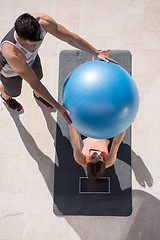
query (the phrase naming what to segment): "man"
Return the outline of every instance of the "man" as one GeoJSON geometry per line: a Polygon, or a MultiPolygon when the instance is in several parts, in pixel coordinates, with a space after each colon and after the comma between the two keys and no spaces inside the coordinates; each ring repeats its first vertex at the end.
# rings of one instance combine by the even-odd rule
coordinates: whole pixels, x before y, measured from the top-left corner
{"type": "Polygon", "coordinates": [[[107,62],[110,60],[114,61],[96,49],[83,39],[77,35],[69,31],[61,25],[55,22],[52,18],[45,14],[41,13],[37,13],[31,14],[25,13],[18,17],[16,21],[14,26],[3,39],[1,43],[0,60],[0,77],[2,82],[0,86],[1,96],[3,100],[7,103],[9,107],[15,110],[20,111],[23,109],[22,105],[11,97],[17,97],[21,92],[22,79],[29,83],[34,92],[34,97],[39,100],[48,107],[55,107],[70,125],[70,121],[67,115],[69,112],[61,105],[54,99],[45,87],[40,81],[42,79],[43,75],[39,57],[38,54],[38,50],[43,41],[44,37],[47,32],[59,39],[66,42],[71,45],[77,48],[88,52],[92,54],[98,58],[107,62]]]}

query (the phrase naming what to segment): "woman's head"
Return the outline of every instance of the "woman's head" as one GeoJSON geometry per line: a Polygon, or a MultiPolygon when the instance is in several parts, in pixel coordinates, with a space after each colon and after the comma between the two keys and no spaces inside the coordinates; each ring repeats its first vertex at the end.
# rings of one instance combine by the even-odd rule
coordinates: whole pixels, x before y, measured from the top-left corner
{"type": "Polygon", "coordinates": [[[24,40],[28,40],[32,42],[37,42],[41,40],[41,28],[39,23],[34,17],[27,13],[25,13],[18,17],[15,23],[15,29],[18,36],[24,40]]]}
{"type": "Polygon", "coordinates": [[[103,175],[105,171],[105,164],[103,160],[103,157],[101,153],[99,155],[98,153],[94,151],[95,152],[90,153],[89,162],[88,160],[87,166],[88,178],[94,179],[98,179],[99,177],[103,176],[103,175]]]}
{"type": "Polygon", "coordinates": [[[95,162],[97,163],[89,162],[88,162],[87,166],[88,178],[93,179],[99,179],[97,178],[102,177],[105,171],[105,166],[104,162],[100,161],[95,162]]]}

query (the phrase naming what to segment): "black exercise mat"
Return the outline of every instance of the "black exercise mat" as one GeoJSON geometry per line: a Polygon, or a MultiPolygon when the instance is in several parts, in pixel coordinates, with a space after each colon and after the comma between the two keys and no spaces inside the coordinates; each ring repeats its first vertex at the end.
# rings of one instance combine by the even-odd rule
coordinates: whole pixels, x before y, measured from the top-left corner
{"type": "MultiPolygon", "coordinates": [[[[79,184],[80,178],[86,177],[86,170],[74,161],[71,142],[68,126],[64,119],[58,113],[57,119],[56,142],[56,155],[55,164],[54,187],[54,213],[57,215],[76,215],[99,216],[129,216],[132,211],[131,182],[131,126],[127,131],[123,141],[120,146],[116,163],[105,171],[105,177],[109,177],[110,188],[110,192],[106,194],[92,193],[79,193],[79,184]]],[[[78,66],[85,62],[90,61],[92,56],[84,51],[74,50],[65,50],[60,53],[59,72],[59,103],[61,100],[61,95],[63,83],[69,74],[78,66]]],[[[111,50],[110,57],[114,59],[125,69],[131,74],[131,55],[129,51],[123,50],[111,50]]]]}

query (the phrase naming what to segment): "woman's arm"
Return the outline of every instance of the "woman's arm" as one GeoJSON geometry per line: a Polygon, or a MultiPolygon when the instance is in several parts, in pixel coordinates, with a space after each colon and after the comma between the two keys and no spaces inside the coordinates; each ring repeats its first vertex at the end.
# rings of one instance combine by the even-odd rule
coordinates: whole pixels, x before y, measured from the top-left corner
{"type": "Polygon", "coordinates": [[[117,155],[118,150],[121,143],[123,139],[126,132],[126,129],[125,131],[115,137],[114,137],[111,147],[111,149],[108,155],[106,154],[104,157],[106,168],[110,167],[111,166],[115,163],[117,155]]]}
{"type": "Polygon", "coordinates": [[[79,137],[79,136],[76,130],[70,125],[69,124],[69,129],[72,142],[73,149],[73,153],[75,161],[82,166],[86,167],[85,166],[85,157],[81,150],[80,146],[79,137]]]}

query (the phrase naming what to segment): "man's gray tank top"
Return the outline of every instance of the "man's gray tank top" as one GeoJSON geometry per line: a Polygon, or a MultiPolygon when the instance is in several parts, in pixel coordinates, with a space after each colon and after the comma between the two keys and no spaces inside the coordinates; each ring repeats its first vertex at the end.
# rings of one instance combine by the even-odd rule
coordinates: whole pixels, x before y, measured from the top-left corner
{"type": "Polygon", "coordinates": [[[39,44],[38,44],[34,47],[34,51],[32,52],[30,52],[26,49],[17,41],[16,36],[16,32],[14,27],[10,30],[2,40],[0,46],[0,71],[3,76],[7,78],[12,77],[18,76],[18,75],[11,67],[7,62],[3,55],[1,51],[1,46],[6,42],[11,44],[17,48],[24,54],[26,58],[26,62],[31,66],[32,66],[35,59],[38,53],[38,50],[42,43],[45,35],[46,34],[45,30],[44,30],[41,25],[42,35],[42,39],[39,44]]]}

